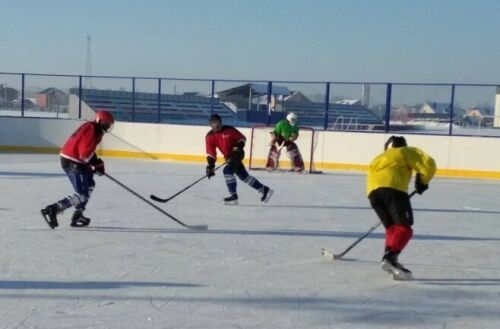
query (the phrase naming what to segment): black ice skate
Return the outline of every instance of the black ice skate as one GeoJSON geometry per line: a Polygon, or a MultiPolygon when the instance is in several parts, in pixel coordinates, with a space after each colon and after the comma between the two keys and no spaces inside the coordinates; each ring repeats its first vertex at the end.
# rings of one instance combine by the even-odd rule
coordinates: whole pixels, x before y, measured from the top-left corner
{"type": "Polygon", "coordinates": [[[228,197],[224,198],[224,201],[225,205],[238,205],[238,196],[235,192],[234,194],[232,194],[228,197]]]}
{"type": "Polygon", "coordinates": [[[261,201],[265,203],[267,203],[271,197],[273,193],[273,190],[266,186],[264,186],[260,191],[259,189],[259,194],[261,194],[261,201]]]}
{"type": "Polygon", "coordinates": [[[90,218],[85,217],[83,214],[82,210],[77,209],[77,210],[74,211],[71,221],[71,224],[69,224],[73,227],[84,227],[89,225],[91,221],[90,218]]]}
{"type": "Polygon", "coordinates": [[[42,216],[52,230],[58,226],[57,215],[59,211],[59,208],[57,203],[53,203],[55,204],[50,205],[43,209],[41,209],[42,216]]]}
{"type": "Polygon", "coordinates": [[[381,265],[383,270],[388,273],[391,274],[394,280],[412,280],[412,273],[401,264],[397,261],[397,254],[389,250],[385,252],[384,256],[382,259],[382,263],[381,265]]]}

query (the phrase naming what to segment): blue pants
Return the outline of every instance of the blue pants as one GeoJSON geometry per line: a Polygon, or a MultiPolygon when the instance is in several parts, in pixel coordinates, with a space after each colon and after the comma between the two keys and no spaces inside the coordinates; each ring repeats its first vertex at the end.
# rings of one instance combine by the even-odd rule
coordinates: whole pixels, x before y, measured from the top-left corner
{"type": "Polygon", "coordinates": [[[68,196],[58,202],[64,210],[73,206],[77,209],[84,211],[93,190],[95,186],[95,182],[93,178],[93,172],[91,166],[76,163],[62,158],[61,163],[62,167],[69,179],[75,191],[73,195],[68,196]]]}
{"type": "Polygon", "coordinates": [[[237,163],[229,162],[223,169],[224,176],[228,189],[228,190],[231,195],[237,193],[237,184],[236,180],[235,175],[242,181],[243,181],[249,185],[254,189],[259,190],[263,188],[263,184],[262,184],[253,176],[249,175],[242,162],[237,163]]]}

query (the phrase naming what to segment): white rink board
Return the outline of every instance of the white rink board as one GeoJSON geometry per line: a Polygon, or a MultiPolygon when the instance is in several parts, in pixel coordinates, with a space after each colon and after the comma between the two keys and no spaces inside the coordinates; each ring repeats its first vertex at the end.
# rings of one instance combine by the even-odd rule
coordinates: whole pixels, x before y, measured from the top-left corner
{"type": "MultiPolygon", "coordinates": [[[[193,161],[204,161],[206,155],[204,139],[209,127],[198,126],[143,124],[137,123],[117,122],[112,132],[105,137],[101,145],[101,149],[111,151],[130,152],[147,156],[157,154],[169,154],[185,156],[193,161]]],[[[420,135],[404,135],[410,145],[420,147],[435,158],[439,169],[451,170],[489,171],[499,174],[500,152],[492,151],[500,149],[500,138],[488,137],[471,137],[420,135]]],[[[382,151],[384,143],[391,134],[317,131],[318,137],[314,157],[318,170],[333,164],[368,165],[372,158],[382,151]]],[[[73,120],[34,118],[22,118],[0,117],[0,146],[22,146],[59,148],[68,136],[82,122],[73,120]]],[[[249,141],[251,129],[242,127],[241,130],[249,141]]]]}

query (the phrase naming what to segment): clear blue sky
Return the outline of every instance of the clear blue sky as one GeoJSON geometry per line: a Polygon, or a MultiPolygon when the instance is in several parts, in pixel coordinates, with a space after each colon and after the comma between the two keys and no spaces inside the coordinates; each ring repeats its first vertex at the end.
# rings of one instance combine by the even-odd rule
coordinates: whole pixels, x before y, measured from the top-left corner
{"type": "Polygon", "coordinates": [[[86,35],[92,35],[92,75],[123,75],[165,77],[327,81],[461,82],[500,83],[500,1],[492,0],[272,0],[135,0],[0,0],[0,72],[84,74],[86,59],[86,35]]]}

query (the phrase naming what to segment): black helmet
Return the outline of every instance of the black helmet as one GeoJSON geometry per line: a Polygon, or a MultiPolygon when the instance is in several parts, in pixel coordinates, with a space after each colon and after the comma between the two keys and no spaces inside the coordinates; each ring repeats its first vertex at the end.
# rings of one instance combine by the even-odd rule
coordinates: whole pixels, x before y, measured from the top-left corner
{"type": "Polygon", "coordinates": [[[393,135],[387,140],[384,146],[384,150],[388,150],[386,149],[390,146],[396,148],[402,147],[406,147],[407,145],[407,143],[404,137],[402,136],[395,136],[393,135]]]}
{"type": "Polygon", "coordinates": [[[222,122],[222,120],[220,116],[221,115],[219,115],[215,113],[211,115],[209,119],[209,122],[213,121],[217,121],[222,122]]]}

